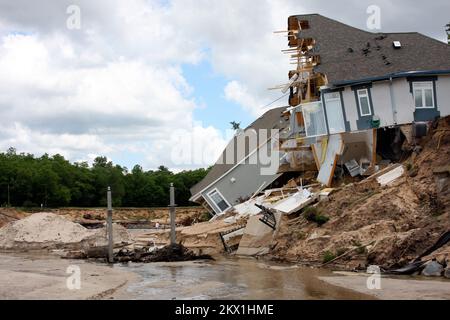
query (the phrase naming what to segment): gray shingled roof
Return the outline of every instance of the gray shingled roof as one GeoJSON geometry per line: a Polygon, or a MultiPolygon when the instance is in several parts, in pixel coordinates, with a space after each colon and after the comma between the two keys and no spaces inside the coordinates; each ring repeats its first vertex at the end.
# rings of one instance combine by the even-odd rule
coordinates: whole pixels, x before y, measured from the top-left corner
{"type": "Polygon", "coordinates": [[[320,55],[321,61],[315,70],[327,76],[329,84],[335,85],[358,80],[375,78],[398,73],[416,71],[450,71],[450,46],[444,43],[426,36],[419,33],[373,33],[358,29],[317,14],[298,15],[296,19],[309,21],[309,28],[299,32],[299,38],[312,38],[316,40],[316,53],[320,55]],[[392,41],[401,41],[402,49],[394,49],[392,41]],[[364,54],[363,50],[369,49],[368,53],[364,54]]]}
{"type": "MultiPolygon", "coordinates": [[[[286,107],[281,107],[270,110],[267,112],[248,127],[245,131],[252,129],[256,130],[263,129],[271,130],[272,129],[284,129],[289,125],[289,121],[286,121],[282,114],[286,109],[286,107]]],[[[236,165],[228,164],[218,164],[216,163],[206,177],[199,183],[192,188],[191,189],[191,194],[194,196],[230,170],[236,165]]],[[[244,158],[250,153],[255,150],[246,150],[244,158]]],[[[239,159],[235,162],[238,163],[244,159],[242,157],[239,159]]],[[[225,154],[227,149],[225,149],[222,156],[225,158],[225,154]]],[[[235,145],[231,141],[228,147],[235,145]]]]}

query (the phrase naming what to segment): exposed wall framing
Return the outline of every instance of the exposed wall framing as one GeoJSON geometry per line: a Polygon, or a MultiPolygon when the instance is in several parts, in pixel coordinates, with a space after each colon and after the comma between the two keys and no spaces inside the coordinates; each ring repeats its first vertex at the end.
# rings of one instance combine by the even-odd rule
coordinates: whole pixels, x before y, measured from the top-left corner
{"type": "Polygon", "coordinates": [[[327,83],[324,75],[315,72],[314,68],[321,63],[320,55],[315,52],[316,43],[315,39],[302,37],[302,30],[309,29],[309,21],[303,20],[298,20],[294,15],[288,19],[288,43],[289,49],[283,51],[283,53],[288,54],[291,60],[291,64],[296,66],[295,70],[291,70],[288,75],[289,79],[297,79],[290,85],[290,90],[289,105],[294,107],[304,103],[314,102],[320,100],[319,88],[327,83]]]}

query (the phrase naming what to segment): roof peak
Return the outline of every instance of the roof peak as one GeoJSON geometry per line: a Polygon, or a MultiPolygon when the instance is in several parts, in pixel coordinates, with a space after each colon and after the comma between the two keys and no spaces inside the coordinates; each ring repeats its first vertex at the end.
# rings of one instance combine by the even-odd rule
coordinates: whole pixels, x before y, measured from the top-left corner
{"type": "Polygon", "coordinates": [[[314,39],[317,45],[315,53],[320,55],[320,63],[315,68],[316,72],[326,75],[330,84],[366,79],[370,79],[386,75],[409,71],[418,71],[434,70],[439,71],[450,70],[450,46],[444,42],[418,32],[384,32],[380,30],[372,31],[367,31],[319,14],[292,15],[288,21],[288,28],[297,20],[309,20],[309,25],[298,32],[296,37],[314,39]],[[403,49],[399,50],[394,48],[392,41],[401,41],[403,49]]]}

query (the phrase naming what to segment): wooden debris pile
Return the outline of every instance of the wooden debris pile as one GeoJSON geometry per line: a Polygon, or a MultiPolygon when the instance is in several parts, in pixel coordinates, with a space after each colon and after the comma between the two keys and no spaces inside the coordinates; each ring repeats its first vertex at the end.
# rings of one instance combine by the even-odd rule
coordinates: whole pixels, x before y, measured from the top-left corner
{"type": "Polygon", "coordinates": [[[115,256],[115,261],[123,263],[130,262],[141,263],[164,262],[181,262],[185,261],[206,260],[213,260],[212,256],[206,255],[197,255],[193,252],[180,244],[173,245],[169,245],[162,248],[154,250],[153,248],[147,247],[141,248],[137,248],[133,250],[125,249],[120,250],[115,256]]]}

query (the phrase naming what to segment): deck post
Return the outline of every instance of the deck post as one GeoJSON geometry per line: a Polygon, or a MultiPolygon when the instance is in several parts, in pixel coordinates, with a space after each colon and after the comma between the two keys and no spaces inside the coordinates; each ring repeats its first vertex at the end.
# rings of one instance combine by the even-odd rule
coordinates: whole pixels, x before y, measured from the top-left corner
{"type": "Polygon", "coordinates": [[[111,187],[108,187],[107,196],[107,225],[108,245],[108,262],[110,263],[114,263],[113,248],[114,243],[113,240],[113,232],[112,217],[113,213],[112,206],[112,202],[111,187]]]}
{"type": "Polygon", "coordinates": [[[170,221],[171,229],[170,233],[171,245],[175,245],[176,243],[176,213],[175,194],[175,189],[173,183],[171,183],[170,186],[170,206],[169,204],[170,212],[170,221]]]}

